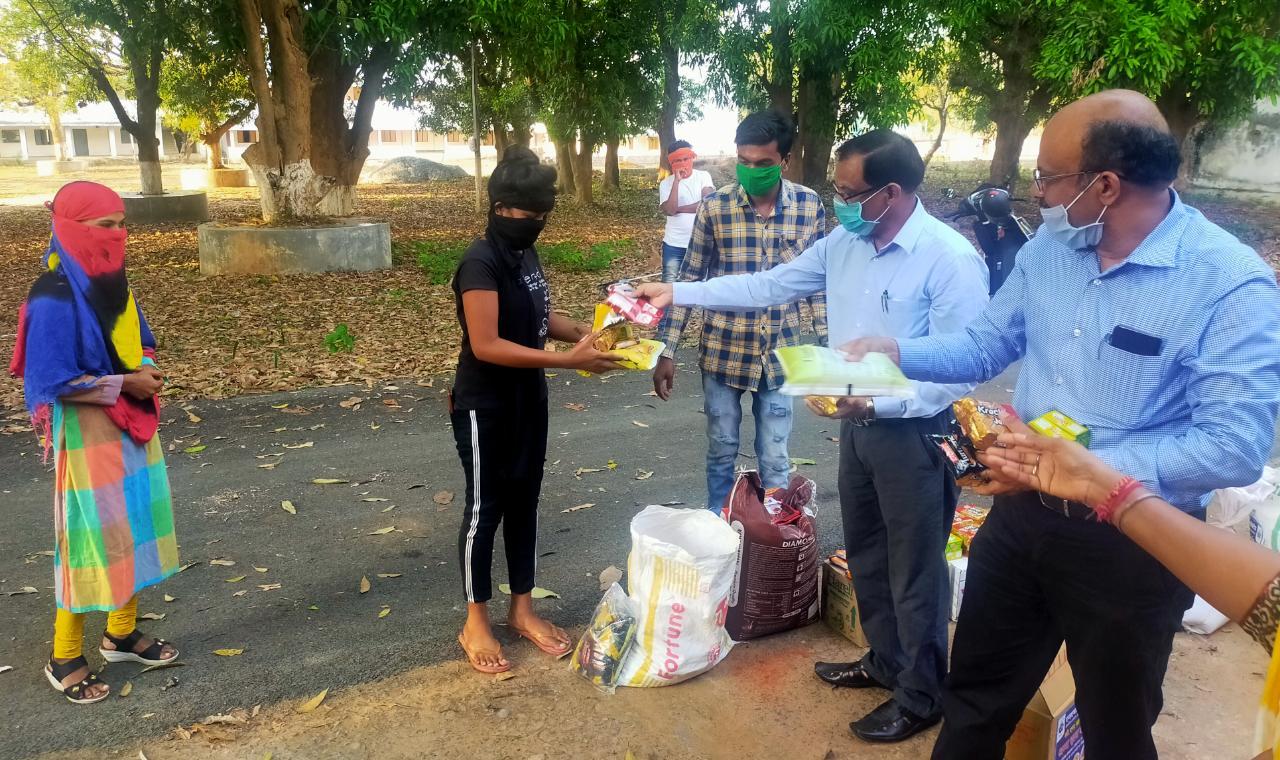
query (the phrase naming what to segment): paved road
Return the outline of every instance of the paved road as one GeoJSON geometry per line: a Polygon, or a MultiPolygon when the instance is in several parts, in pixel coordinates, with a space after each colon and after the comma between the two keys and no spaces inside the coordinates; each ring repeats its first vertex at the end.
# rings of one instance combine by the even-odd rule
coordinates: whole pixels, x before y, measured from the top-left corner
{"type": "MultiPolygon", "coordinates": [[[[191,404],[200,422],[171,406],[161,435],[176,448],[169,455],[183,561],[198,563],[142,596],[141,611],[165,614],[144,629],[178,643],[188,666],[136,676],[139,666],[114,665],[105,674],[116,688],[133,679],[132,696],[96,706],[73,707],[54,694],[39,672],[48,654],[53,606],[49,549],[50,476],[28,436],[0,437],[0,488],[6,521],[0,536],[0,594],[33,585],[39,593],[0,597],[0,664],[15,667],[0,677],[0,758],[87,746],[108,747],[238,707],[248,707],[393,675],[406,669],[461,656],[454,640],[462,610],[455,554],[463,485],[440,389],[408,381],[191,404]],[[443,489],[459,493],[446,507],[432,500],[443,489]],[[366,399],[357,410],[338,405],[353,395],[366,399]],[[222,648],[245,649],[239,657],[214,656],[222,648]],[[347,484],[315,485],[316,478],[347,479],[347,484]],[[358,593],[362,576],[373,583],[369,593],[358,593]],[[296,505],[295,516],[281,509],[282,499],[296,505]],[[196,455],[182,453],[195,444],[208,447],[196,455]],[[214,559],[230,559],[235,566],[211,566],[214,559]],[[180,685],[160,690],[172,675],[180,685]]],[[[678,377],[677,398],[665,405],[649,395],[648,374],[634,373],[602,380],[561,371],[552,381],[550,464],[543,495],[539,584],[563,595],[541,603],[543,611],[569,626],[581,626],[598,597],[597,575],[610,564],[625,568],[629,518],[644,504],[678,501],[696,505],[704,498],[703,463],[704,439],[698,376],[685,368],[678,377]],[[570,513],[560,511],[587,502],[596,506],[570,513]],[[579,467],[603,471],[574,476],[579,467]]],[[[832,424],[803,412],[797,414],[791,454],[817,462],[802,468],[820,484],[819,522],[824,548],[838,546],[839,518],[834,496],[837,448],[832,424]]],[[[981,391],[983,397],[1005,400],[1014,380],[1000,377],[981,391]]],[[[104,616],[92,615],[86,641],[95,642],[104,616]]]]}

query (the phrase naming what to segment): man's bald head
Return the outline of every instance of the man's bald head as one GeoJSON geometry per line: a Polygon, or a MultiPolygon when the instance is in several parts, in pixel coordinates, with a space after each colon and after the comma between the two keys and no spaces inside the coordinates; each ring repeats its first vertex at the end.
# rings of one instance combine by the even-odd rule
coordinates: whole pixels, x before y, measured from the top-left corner
{"type": "Polygon", "coordinates": [[[1084,97],[1066,106],[1053,116],[1046,125],[1041,144],[1041,163],[1063,172],[1073,171],[1090,172],[1113,171],[1122,179],[1137,185],[1154,189],[1165,189],[1176,179],[1180,160],[1179,148],[1156,104],[1140,92],[1116,89],[1104,91],[1084,97]]]}

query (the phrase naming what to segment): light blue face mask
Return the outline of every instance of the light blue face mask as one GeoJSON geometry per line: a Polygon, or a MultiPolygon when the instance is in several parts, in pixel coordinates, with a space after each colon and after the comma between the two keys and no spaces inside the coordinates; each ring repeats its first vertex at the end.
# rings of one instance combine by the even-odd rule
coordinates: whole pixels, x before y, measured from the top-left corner
{"type": "MultiPolygon", "coordinates": [[[[833,200],[835,214],[842,227],[851,233],[860,237],[868,237],[884,216],[888,212],[888,208],[877,218],[873,220],[864,219],[862,215],[863,201],[848,203],[840,196],[836,195],[833,200]]],[[[882,187],[867,197],[868,201],[886,188],[882,187]]]]}
{"type": "Polygon", "coordinates": [[[1098,179],[1098,175],[1068,204],[1046,208],[1041,211],[1043,223],[1037,235],[1044,235],[1072,249],[1096,248],[1102,237],[1104,227],[1101,220],[1107,209],[1105,205],[1094,223],[1078,227],[1071,224],[1068,215],[1069,210],[1098,179]]]}

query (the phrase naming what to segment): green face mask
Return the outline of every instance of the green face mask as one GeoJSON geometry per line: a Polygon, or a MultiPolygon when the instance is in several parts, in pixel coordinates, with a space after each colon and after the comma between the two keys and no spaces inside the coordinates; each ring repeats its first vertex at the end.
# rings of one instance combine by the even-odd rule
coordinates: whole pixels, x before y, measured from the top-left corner
{"type": "Polygon", "coordinates": [[[781,165],[766,167],[750,167],[739,164],[735,167],[738,181],[748,195],[757,197],[769,194],[779,182],[782,172],[781,165]]]}

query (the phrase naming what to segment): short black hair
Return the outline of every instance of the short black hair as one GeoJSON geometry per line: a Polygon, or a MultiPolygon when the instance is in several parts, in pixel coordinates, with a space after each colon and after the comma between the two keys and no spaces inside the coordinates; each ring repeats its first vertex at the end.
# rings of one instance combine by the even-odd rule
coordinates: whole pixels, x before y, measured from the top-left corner
{"type": "Polygon", "coordinates": [[[554,167],[542,164],[536,155],[527,147],[520,145],[513,145],[506,150],[490,177],[488,184],[490,212],[498,202],[507,207],[538,213],[551,212],[555,204],[557,173],[554,167]]]}
{"type": "Polygon", "coordinates": [[[863,176],[869,187],[879,188],[895,182],[908,192],[915,192],[923,182],[925,167],[917,147],[911,140],[890,130],[876,129],[851,138],[840,145],[836,151],[837,163],[855,155],[863,156],[863,176]]]}
{"type": "Polygon", "coordinates": [[[692,149],[692,145],[686,140],[675,140],[667,146],[667,151],[668,155],[680,149],[692,149]]]}
{"type": "Polygon", "coordinates": [[[1144,187],[1162,189],[1172,184],[1177,177],[1181,161],[1180,149],[1176,139],[1169,131],[1152,125],[1121,121],[1099,121],[1090,125],[1083,140],[1082,151],[1081,172],[1114,171],[1124,180],[1144,187]]]}
{"type": "Polygon", "coordinates": [[[784,158],[788,158],[794,142],[795,132],[794,124],[790,117],[777,110],[768,110],[749,114],[738,126],[735,135],[735,145],[765,145],[776,141],[779,153],[784,158]]]}

